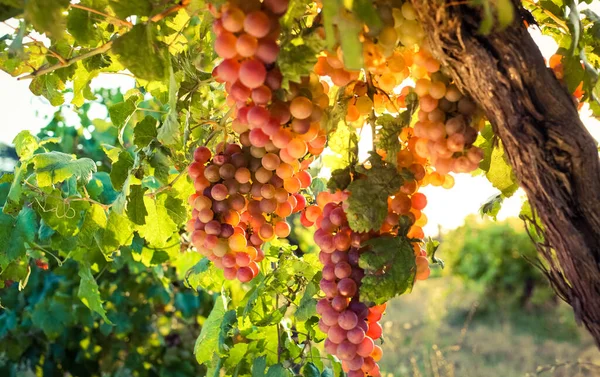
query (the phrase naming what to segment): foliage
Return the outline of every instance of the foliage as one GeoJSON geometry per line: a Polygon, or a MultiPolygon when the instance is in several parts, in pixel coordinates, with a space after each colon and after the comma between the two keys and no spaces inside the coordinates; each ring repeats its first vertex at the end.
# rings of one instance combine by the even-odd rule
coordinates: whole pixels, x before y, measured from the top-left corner
{"type": "Polygon", "coordinates": [[[526,233],[520,220],[514,219],[510,221],[496,222],[478,219],[476,215],[472,215],[465,220],[465,224],[445,234],[439,250],[444,255],[448,266],[448,273],[458,276],[467,281],[476,283],[483,287],[487,299],[483,301],[483,305],[493,305],[494,301],[501,300],[517,305],[522,305],[528,302],[534,294],[543,297],[547,297],[551,291],[549,286],[542,273],[533,263],[537,258],[537,251],[526,233]]]}
{"type": "Polygon", "coordinates": [[[0,297],[6,309],[0,314],[0,374],[4,376],[25,375],[36,375],[36,370],[43,370],[44,375],[93,375],[120,376],[134,373],[141,376],[197,376],[205,372],[203,367],[190,362],[195,337],[199,333],[202,318],[208,316],[213,300],[212,296],[204,292],[196,293],[184,288],[172,268],[150,267],[145,266],[147,256],[133,249],[126,249],[115,261],[122,268],[111,266],[93,276],[89,269],[81,269],[75,261],[69,261],[59,267],[51,261],[52,272],[33,265],[26,288],[21,292],[16,285],[0,291],[0,297]],[[107,320],[103,320],[86,307],[84,296],[103,297],[107,320]],[[89,285],[95,285],[97,280],[96,294],[89,292],[89,285]]]}

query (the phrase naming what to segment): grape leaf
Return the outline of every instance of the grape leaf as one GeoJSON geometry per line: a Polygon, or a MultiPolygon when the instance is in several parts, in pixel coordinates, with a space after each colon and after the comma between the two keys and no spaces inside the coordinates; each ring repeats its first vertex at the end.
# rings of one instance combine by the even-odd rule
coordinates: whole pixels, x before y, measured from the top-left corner
{"type": "Polygon", "coordinates": [[[78,292],[78,296],[87,307],[99,314],[106,323],[111,324],[113,323],[106,317],[106,310],[103,308],[97,283],[93,276],[89,265],[80,266],[78,273],[81,279],[78,292]]]}
{"type": "Polygon", "coordinates": [[[279,55],[277,61],[278,66],[283,76],[282,87],[287,90],[290,82],[300,83],[302,78],[311,72],[317,60],[317,56],[324,46],[324,40],[315,32],[308,35],[300,35],[283,44],[279,55]]]}
{"type": "Polygon", "coordinates": [[[46,32],[56,39],[61,37],[64,32],[65,26],[65,17],[64,12],[69,5],[69,0],[27,0],[25,3],[25,18],[31,22],[37,31],[46,32]]]}
{"type": "Polygon", "coordinates": [[[501,208],[504,198],[502,194],[498,194],[491,197],[481,206],[479,211],[482,217],[485,215],[492,217],[496,221],[498,213],[501,208]]]}
{"type": "Polygon", "coordinates": [[[107,215],[104,209],[100,205],[93,203],[85,214],[84,220],[80,228],[80,232],[78,238],[79,243],[83,246],[90,247],[91,243],[94,242],[95,234],[102,228],[106,227],[108,219],[107,215]]]}
{"type": "Polygon", "coordinates": [[[260,357],[256,358],[255,359],[252,366],[252,377],[263,377],[265,376],[266,364],[266,359],[265,355],[260,357]]]}
{"type": "Polygon", "coordinates": [[[157,127],[158,121],[153,117],[148,115],[141,121],[137,123],[134,129],[133,133],[134,143],[137,147],[141,149],[149,145],[158,135],[157,131],[157,127]]]}
{"type": "Polygon", "coordinates": [[[113,105],[108,108],[109,115],[113,124],[120,129],[126,125],[128,121],[131,116],[137,109],[137,105],[138,97],[132,96],[127,99],[127,100],[113,105]]]}
{"type": "Polygon", "coordinates": [[[389,300],[410,290],[414,282],[416,271],[416,266],[414,252],[410,242],[404,237],[395,237],[386,235],[369,240],[364,244],[369,248],[360,255],[359,266],[365,270],[365,276],[362,281],[360,292],[361,299],[367,302],[372,302],[376,304],[381,304],[389,300]]]}
{"type": "Polygon", "coordinates": [[[144,225],[138,225],[136,228],[141,237],[145,239],[149,244],[155,247],[165,247],[169,239],[178,229],[177,225],[170,217],[165,205],[166,196],[163,195],[156,199],[144,196],[143,200],[148,214],[146,216],[144,225]]]}
{"type": "Polygon", "coordinates": [[[305,377],[321,377],[321,374],[318,368],[312,362],[308,362],[304,367],[303,369],[302,376],[305,377]]]}
{"type": "Polygon", "coordinates": [[[27,130],[23,130],[17,134],[13,141],[17,155],[23,160],[30,158],[34,154],[35,150],[39,147],[38,139],[27,130]]]}
{"type": "Polygon", "coordinates": [[[83,46],[90,45],[94,46],[100,41],[101,33],[99,29],[95,27],[97,18],[95,18],[93,13],[82,9],[72,8],[67,15],[67,31],[74,37],[76,42],[83,46]]]}
{"type": "Polygon", "coordinates": [[[75,72],[73,78],[73,98],[71,102],[74,106],[80,107],[84,104],[86,99],[90,100],[94,100],[95,96],[90,87],[90,83],[94,77],[96,77],[99,71],[88,71],[82,64],[78,64],[75,72]]]}
{"type": "Polygon", "coordinates": [[[348,13],[342,11],[343,7],[340,7],[339,21],[338,24],[340,39],[340,43],[343,51],[344,61],[344,66],[349,69],[360,70],[363,66],[363,45],[359,38],[361,32],[363,27],[363,24],[348,13]]]}
{"type": "Polygon", "coordinates": [[[29,88],[34,95],[46,97],[52,106],[58,106],[64,103],[64,96],[62,92],[65,88],[65,84],[61,78],[55,73],[49,73],[35,77],[30,84],[29,88]]]}
{"type": "Polygon", "coordinates": [[[43,201],[39,200],[35,202],[34,207],[40,214],[45,224],[57,232],[64,237],[71,237],[79,233],[81,221],[85,215],[85,212],[89,209],[90,204],[84,201],[74,201],[68,202],[60,196],[60,192],[54,189],[43,201]]]}
{"type": "Polygon", "coordinates": [[[91,179],[93,174],[98,170],[93,160],[86,158],[77,159],[72,155],[60,152],[53,151],[53,152],[42,153],[34,155],[32,159],[34,166],[34,170],[36,174],[37,182],[40,187],[44,187],[64,181],[73,176],[82,181],[87,182],[91,179]]]}
{"type": "Polygon", "coordinates": [[[145,218],[148,214],[144,201],[144,195],[148,188],[144,188],[140,185],[130,185],[130,193],[127,199],[127,214],[130,220],[135,224],[140,225],[144,225],[146,222],[145,218]]]}
{"type": "Polygon", "coordinates": [[[351,193],[348,202],[348,207],[345,209],[351,229],[358,232],[366,232],[379,229],[382,225],[387,215],[387,197],[396,193],[404,181],[394,166],[384,163],[379,155],[372,153],[369,159],[371,166],[369,170],[359,165],[356,170],[359,174],[363,174],[365,178],[355,179],[346,189],[351,193]]]}
{"type": "Polygon", "coordinates": [[[28,244],[34,242],[38,226],[37,218],[35,212],[29,207],[24,207],[15,218],[0,212],[0,268],[4,269],[11,262],[25,255],[28,244]]]}
{"type": "Polygon", "coordinates": [[[499,145],[492,150],[489,169],[486,173],[486,176],[493,186],[501,191],[503,195],[507,198],[513,195],[519,187],[513,172],[512,167],[508,164],[503,147],[499,145]]]}
{"type": "Polygon", "coordinates": [[[178,84],[172,67],[169,67],[169,111],[164,122],[158,130],[157,139],[163,144],[169,146],[180,146],[182,143],[182,134],[180,124],[178,119],[177,102],[177,95],[179,88],[179,84],[178,84]]]}
{"type": "Polygon", "coordinates": [[[230,327],[236,320],[235,310],[231,310],[227,311],[227,305],[229,300],[226,296],[222,296],[216,299],[215,305],[203,325],[201,332],[196,341],[194,348],[194,353],[199,364],[203,364],[211,360],[214,354],[220,354],[223,344],[224,338],[230,327]]]}
{"type": "MultiPolygon", "coordinates": [[[[118,55],[119,61],[138,78],[151,81],[153,80],[162,81],[166,76],[168,64],[168,52],[164,47],[164,43],[157,40],[155,30],[153,25],[139,24],[133,27],[130,31],[115,40],[112,49],[114,53],[118,55]]],[[[140,1],[146,2],[143,0],[135,0],[140,1]]]]}
{"type": "Polygon", "coordinates": [[[351,168],[347,167],[343,169],[337,169],[333,171],[329,180],[327,184],[327,188],[332,192],[339,190],[345,190],[352,181],[351,168]]]}
{"type": "Polygon", "coordinates": [[[115,190],[119,191],[123,189],[123,187],[129,176],[130,172],[134,165],[134,159],[128,151],[122,151],[119,155],[117,162],[113,163],[110,175],[111,182],[115,190]]]}
{"type": "Polygon", "coordinates": [[[266,377],[292,377],[293,375],[289,369],[288,368],[284,368],[283,365],[278,363],[269,367],[268,371],[265,376],[266,377]]]}
{"type": "Polygon", "coordinates": [[[72,315],[73,311],[68,302],[63,298],[53,298],[52,297],[39,301],[35,306],[31,318],[34,325],[42,330],[49,339],[54,339],[63,333],[65,327],[71,323],[73,319],[72,315]]]}
{"type": "Polygon", "coordinates": [[[100,228],[96,234],[97,241],[100,246],[102,251],[105,255],[109,255],[120,248],[120,247],[129,245],[133,239],[133,231],[132,224],[126,216],[120,214],[113,210],[109,214],[107,223],[105,228],[100,228]]]}
{"type": "Polygon", "coordinates": [[[110,0],[110,5],[111,7],[119,18],[126,18],[133,15],[142,16],[147,16],[151,13],[153,5],[157,1],[139,0],[129,0],[125,1],[117,0],[110,0]]]}
{"type": "Polygon", "coordinates": [[[312,316],[316,314],[316,300],[314,297],[319,291],[318,285],[311,281],[306,287],[303,295],[294,314],[295,318],[299,321],[305,321],[312,316]]]}
{"type": "Polygon", "coordinates": [[[241,362],[242,362],[248,350],[249,345],[246,343],[236,343],[230,350],[227,360],[225,365],[229,367],[235,367],[241,362]]]}

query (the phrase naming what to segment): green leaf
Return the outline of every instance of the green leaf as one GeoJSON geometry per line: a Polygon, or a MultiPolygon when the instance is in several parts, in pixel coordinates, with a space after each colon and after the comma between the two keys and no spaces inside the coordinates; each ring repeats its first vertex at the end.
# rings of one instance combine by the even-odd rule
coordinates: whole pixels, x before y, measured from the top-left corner
{"type": "Polygon", "coordinates": [[[93,174],[98,170],[93,160],[86,158],[77,159],[72,155],[54,151],[51,152],[34,155],[32,159],[36,176],[37,182],[40,187],[50,186],[56,183],[62,182],[73,176],[82,181],[87,182],[91,179],[93,174]]]}
{"type": "Polygon", "coordinates": [[[147,146],[156,138],[158,134],[157,129],[158,121],[154,117],[147,115],[143,120],[136,124],[133,132],[134,144],[140,149],[141,149],[147,146]]]}
{"type": "Polygon", "coordinates": [[[314,297],[319,291],[318,285],[312,282],[306,286],[304,294],[301,299],[294,315],[298,321],[305,321],[312,316],[316,314],[316,305],[317,301],[314,297]]]}
{"type": "Polygon", "coordinates": [[[234,368],[241,362],[242,362],[247,352],[249,347],[248,343],[236,343],[230,350],[225,365],[229,367],[234,368]]]}
{"type": "Polygon", "coordinates": [[[511,0],[497,0],[496,4],[496,8],[498,16],[499,25],[501,29],[506,27],[513,23],[515,16],[515,10],[511,0]]]}
{"type": "Polygon", "coordinates": [[[17,155],[23,160],[30,158],[38,148],[39,146],[38,140],[36,136],[32,135],[30,131],[26,130],[19,132],[13,141],[17,155]]]}
{"type": "Polygon", "coordinates": [[[79,233],[81,221],[85,215],[85,211],[89,208],[90,204],[84,201],[73,201],[69,202],[61,197],[59,191],[55,190],[42,201],[39,200],[35,202],[34,207],[40,214],[45,224],[57,232],[64,237],[71,237],[79,233]]]}
{"type": "Polygon", "coordinates": [[[485,215],[492,217],[496,221],[498,213],[501,208],[504,198],[502,194],[498,194],[491,197],[480,207],[480,213],[482,217],[485,215]]]}
{"type": "Polygon", "coordinates": [[[119,154],[119,158],[117,162],[113,163],[112,168],[110,174],[111,181],[114,188],[118,191],[122,190],[125,183],[129,177],[130,172],[134,165],[134,159],[128,151],[123,151],[119,154]]]}
{"type": "Polygon", "coordinates": [[[207,258],[203,258],[190,269],[186,274],[186,281],[187,285],[194,289],[202,288],[208,291],[217,289],[221,286],[223,277],[222,270],[216,268],[207,258]]]}
{"type": "Polygon", "coordinates": [[[28,88],[36,95],[46,97],[52,106],[58,106],[64,104],[64,96],[62,92],[65,88],[65,84],[61,78],[55,73],[48,73],[34,78],[28,88]]]}
{"type": "Polygon", "coordinates": [[[370,31],[378,32],[383,25],[378,13],[377,9],[372,1],[368,0],[353,0],[352,4],[352,8],[353,14],[365,24],[367,25],[370,31]]]}
{"type": "Polygon", "coordinates": [[[136,111],[138,98],[135,95],[124,101],[113,105],[108,108],[109,115],[113,123],[116,127],[120,129],[124,127],[127,123],[134,112],[136,111]]]}
{"type": "Polygon", "coordinates": [[[188,210],[185,206],[183,200],[174,197],[168,194],[164,200],[164,205],[167,212],[170,218],[174,221],[176,225],[180,226],[186,223],[189,215],[188,210]]]}
{"type": "Polygon", "coordinates": [[[355,19],[345,12],[339,14],[340,21],[338,24],[340,39],[340,43],[343,51],[344,61],[344,65],[347,69],[358,70],[363,67],[363,45],[359,38],[359,37],[363,27],[363,23],[355,19]]]}
{"type": "Polygon", "coordinates": [[[83,46],[89,46],[87,45],[95,46],[99,42],[101,35],[100,30],[96,26],[96,21],[98,18],[91,12],[76,8],[71,8],[67,16],[67,30],[75,39],[77,43],[83,46]]]}
{"type": "Polygon", "coordinates": [[[196,341],[194,348],[194,353],[199,364],[203,364],[212,359],[213,354],[221,354],[221,350],[223,346],[224,338],[230,327],[236,320],[235,310],[227,311],[227,305],[229,300],[226,296],[222,296],[216,299],[215,305],[203,325],[201,332],[196,341]]]}
{"type": "Polygon", "coordinates": [[[25,18],[30,21],[38,32],[46,32],[54,38],[60,38],[64,32],[65,28],[65,18],[64,13],[69,5],[69,0],[27,0],[25,3],[25,18]]]}
{"type": "Polygon", "coordinates": [[[286,90],[289,86],[289,82],[293,82],[300,83],[302,78],[311,72],[317,60],[318,53],[323,50],[325,42],[316,32],[307,35],[297,36],[281,46],[281,50],[278,56],[277,63],[280,70],[283,76],[282,87],[286,90]]]}
{"type": "Polygon", "coordinates": [[[386,162],[397,165],[397,155],[401,148],[401,144],[399,141],[399,136],[403,128],[408,126],[417,107],[415,104],[418,103],[418,96],[413,91],[407,95],[406,101],[409,108],[395,117],[389,114],[383,114],[378,117],[377,116],[376,125],[380,127],[377,133],[376,144],[377,149],[383,149],[386,153],[386,162]]]}
{"type": "Polygon", "coordinates": [[[332,51],[335,46],[336,41],[335,26],[335,19],[340,11],[340,9],[343,9],[343,4],[341,0],[332,0],[323,2],[323,8],[322,10],[324,25],[326,40],[328,49],[332,51]]]}
{"type": "Polygon", "coordinates": [[[107,223],[105,228],[100,228],[96,235],[97,242],[100,246],[102,251],[105,255],[109,255],[118,250],[122,246],[126,246],[130,244],[133,239],[133,228],[129,219],[125,216],[118,213],[113,210],[109,214],[107,223]]]}
{"type": "Polygon", "coordinates": [[[350,194],[348,201],[348,207],[345,209],[351,229],[358,232],[367,232],[371,230],[377,230],[382,226],[388,211],[387,198],[397,192],[404,181],[394,166],[384,163],[379,155],[372,153],[370,159],[371,167],[369,170],[359,165],[356,169],[359,174],[364,174],[364,178],[354,180],[347,188],[350,194]]]}
{"type": "Polygon", "coordinates": [[[96,204],[92,204],[87,212],[85,213],[84,220],[81,226],[80,231],[78,238],[79,243],[84,246],[89,247],[94,241],[96,233],[101,229],[106,227],[108,220],[107,213],[100,205],[96,204]]]}
{"type": "Polygon", "coordinates": [[[157,139],[163,144],[169,146],[179,146],[182,142],[182,133],[178,118],[177,105],[177,95],[179,87],[172,67],[169,67],[169,111],[163,124],[158,130],[157,139]]]}
{"type": "Polygon", "coordinates": [[[333,171],[329,180],[327,184],[328,189],[332,192],[339,190],[345,190],[352,181],[351,168],[347,167],[343,169],[337,169],[333,171]]]}
{"type": "Polygon", "coordinates": [[[6,202],[3,208],[3,213],[10,214],[15,214],[21,209],[22,205],[23,182],[27,173],[28,164],[16,166],[14,173],[14,178],[11,184],[9,191],[7,195],[6,202]]]}
{"type": "Polygon", "coordinates": [[[264,356],[260,356],[262,357],[255,358],[252,367],[252,377],[263,377],[265,376],[266,364],[266,357],[264,356]]]}
{"type": "Polygon", "coordinates": [[[125,1],[115,0],[110,0],[110,5],[118,17],[123,19],[133,15],[142,16],[147,16],[151,14],[152,8],[152,3],[155,1],[143,0],[129,0],[125,1]]]}
{"type": "Polygon", "coordinates": [[[53,297],[51,299],[47,299],[40,301],[35,305],[31,318],[34,325],[38,328],[42,330],[49,339],[56,339],[72,321],[72,307],[65,302],[65,298],[53,297]]]}
{"type": "Polygon", "coordinates": [[[148,188],[144,188],[140,185],[130,185],[130,193],[127,199],[127,214],[130,220],[135,224],[140,225],[144,225],[146,222],[145,218],[148,214],[148,210],[147,212],[144,201],[144,195],[148,188]]]}
{"type": "Polygon", "coordinates": [[[381,236],[368,241],[364,244],[370,248],[361,254],[359,262],[359,266],[365,270],[365,276],[362,281],[360,289],[361,300],[377,304],[381,304],[389,300],[410,290],[414,282],[416,271],[416,265],[413,249],[409,241],[404,237],[381,236]]]}
{"type": "Polygon", "coordinates": [[[80,266],[78,273],[81,279],[78,292],[78,296],[87,307],[99,314],[106,323],[111,324],[113,323],[106,317],[106,310],[103,308],[97,283],[92,275],[91,269],[88,265],[84,266],[80,266]]]}
{"type": "Polygon", "coordinates": [[[321,374],[318,368],[312,362],[308,362],[304,367],[303,369],[302,376],[307,377],[321,377],[321,374]]]}
{"type": "Polygon", "coordinates": [[[80,107],[84,104],[86,99],[90,100],[94,100],[96,95],[91,91],[90,84],[93,78],[97,76],[98,71],[88,71],[82,64],[78,64],[75,72],[73,76],[73,98],[71,102],[74,106],[80,107]]]}
{"type": "Polygon", "coordinates": [[[25,255],[27,249],[27,245],[34,242],[38,227],[38,223],[35,212],[29,207],[24,207],[19,213],[16,219],[9,215],[0,212],[0,267],[3,269],[7,267],[9,263],[25,255]]]}
{"type": "Polygon", "coordinates": [[[154,26],[150,24],[139,24],[134,26],[131,30],[114,41],[112,51],[119,56],[119,61],[138,78],[151,81],[154,80],[161,81],[167,76],[168,58],[168,53],[163,43],[156,38],[154,26]]]}
{"type": "Polygon", "coordinates": [[[499,145],[492,150],[489,170],[487,171],[486,176],[492,185],[496,188],[500,190],[503,195],[507,198],[513,195],[519,187],[513,172],[512,167],[508,164],[503,147],[499,145]]]}
{"type": "Polygon", "coordinates": [[[436,256],[436,252],[439,250],[440,242],[429,237],[427,242],[426,244],[426,248],[427,256],[431,259],[434,264],[439,264],[442,269],[446,266],[445,265],[444,261],[436,256]]]}
{"type": "Polygon", "coordinates": [[[12,5],[0,3],[0,21],[6,21],[6,20],[14,17],[22,13],[23,12],[21,8],[10,6],[12,5]]]}
{"type": "Polygon", "coordinates": [[[140,236],[146,240],[151,245],[155,247],[163,247],[167,246],[167,242],[178,229],[177,225],[171,218],[165,206],[166,196],[163,195],[156,199],[144,196],[143,199],[147,212],[144,225],[137,226],[136,228],[140,236]]]}
{"type": "Polygon", "coordinates": [[[284,366],[280,364],[276,364],[271,366],[265,376],[266,377],[291,377],[293,376],[292,372],[288,369],[283,367],[284,366]]]}

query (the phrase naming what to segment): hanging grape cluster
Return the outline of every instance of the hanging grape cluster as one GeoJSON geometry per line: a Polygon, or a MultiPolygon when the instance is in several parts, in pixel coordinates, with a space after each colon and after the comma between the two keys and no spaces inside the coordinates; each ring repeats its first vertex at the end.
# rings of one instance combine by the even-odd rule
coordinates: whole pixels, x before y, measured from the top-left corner
{"type": "Polygon", "coordinates": [[[312,178],[307,169],[314,157],[324,151],[326,136],[320,124],[324,109],[329,106],[328,86],[308,76],[299,83],[291,83],[287,91],[281,90],[282,76],[276,65],[278,53],[279,18],[287,10],[287,1],[267,1],[235,4],[227,3],[215,12],[214,31],[217,36],[214,43],[215,51],[223,60],[214,70],[215,79],[225,84],[228,105],[233,109],[232,129],[236,135],[237,143],[223,143],[214,157],[207,155],[204,147],[198,148],[196,161],[190,174],[195,181],[197,193],[192,197],[194,204],[192,241],[196,247],[214,262],[217,267],[224,269],[225,277],[247,282],[258,274],[258,264],[265,256],[260,246],[276,237],[285,238],[291,232],[286,220],[289,215],[304,210],[307,201],[301,191],[311,186],[312,178]],[[276,90],[282,95],[274,96],[276,90]]]}

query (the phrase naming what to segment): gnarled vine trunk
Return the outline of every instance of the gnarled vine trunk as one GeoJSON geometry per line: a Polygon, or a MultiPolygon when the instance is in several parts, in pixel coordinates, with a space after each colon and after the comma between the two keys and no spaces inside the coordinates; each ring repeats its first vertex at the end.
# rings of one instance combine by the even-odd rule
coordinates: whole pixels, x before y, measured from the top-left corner
{"type": "Polygon", "coordinates": [[[576,318],[584,324],[600,347],[600,167],[596,143],[581,122],[571,96],[546,66],[541,53],[517,15],[513,24],[503,30],[484,35],[478,32],[481,16],[477,9],[469,7],[464,2],[437,0],[411,0],[429,40],[434,56],[440,60],[463,91],[467,93],[482,107],[502,142],[515,174],[544,225],[546,240],[555,251],[557,264],[552,263],[548,273],[557,291],[574,309],[576,318]]]}

